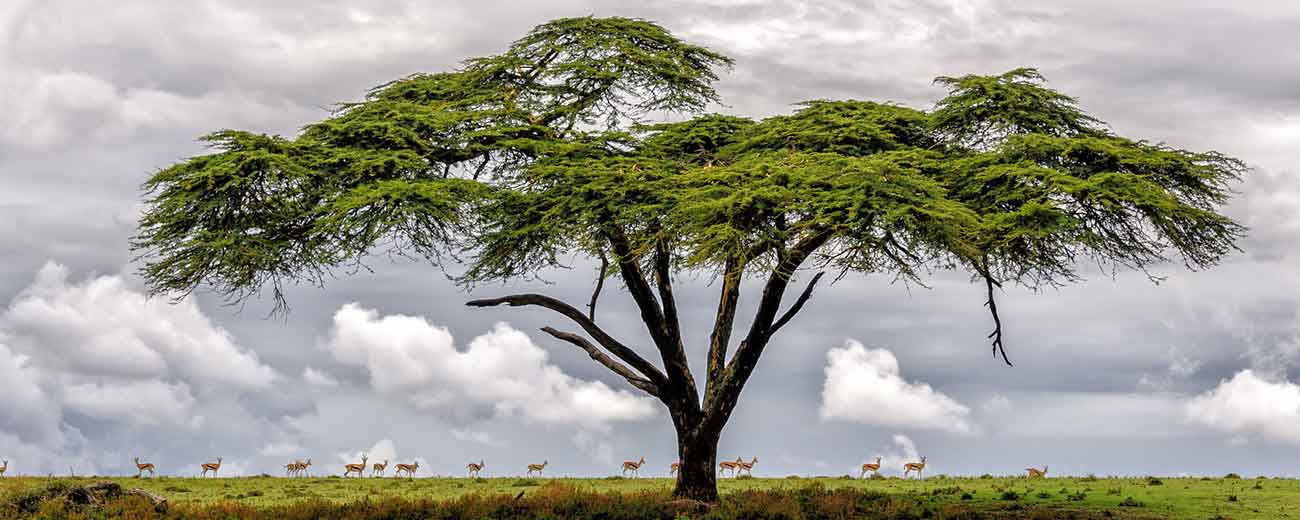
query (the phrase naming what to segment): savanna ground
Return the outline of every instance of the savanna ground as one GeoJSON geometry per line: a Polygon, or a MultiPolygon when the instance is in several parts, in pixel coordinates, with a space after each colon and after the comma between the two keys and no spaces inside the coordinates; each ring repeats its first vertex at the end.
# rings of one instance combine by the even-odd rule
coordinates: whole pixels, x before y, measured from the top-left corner
{"type": "Polygon", "coordinates": [[[1263,519],[1300,518],[1300,480],[1267,478],[1093,478],[953,477],[937,476],[922,480],[829,478],[745,478],[720,480],[722,504],[708,512],[669,502],[670,478],[619,479],[423,478],[304,478],[294,479],[263,477],[206,479],[190,478],[0,478],[0,517],[72,517],[153,516],[143,502],[92,510],[24,500],[52,486],[73,486],[112,479],[124,488],[141,488],[169,499],[168,517],[207,518],[656,518],[683,516],[710,518],[1137,518],[1263,519]]]}

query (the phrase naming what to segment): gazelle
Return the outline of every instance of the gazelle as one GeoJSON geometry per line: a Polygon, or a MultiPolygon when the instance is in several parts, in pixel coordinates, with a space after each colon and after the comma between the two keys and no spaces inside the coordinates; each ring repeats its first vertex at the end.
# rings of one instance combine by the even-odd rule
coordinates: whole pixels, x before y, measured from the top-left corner
{"type": "Polygon", "coordinates": [[[1045,465],[1041,470],[1031,467],[1026,469],[1029,478],[1044,478],[1048,470],[1048,466],[1045,465]]]}
{"type": "Polygon", "coordinates": [[[680,461],[675,461],[670,466],[670,476],[674,476],[679,471],[680,467],[680,461]]]}
{"type": "Polygon", "coordinates": [[[151,476],[154,476],[155,472],[155,468],[154,464],[150,463],[141,463],[137,456],[134,461],[138,471],[137,478],[142,477],[143,471],[149,471],[151,476]]]}
{"type": "Polygon", "coordinates": [[[725,476],[725,472],[728,470],[732,471],[734,477],[737,469],[739,468],[739,465],[742,461],[742,459],[738,457],[736,461],[725,461],[719,462],[719,473],[725,476]]]}
{"type": "Polygon", "coordinates": [[[398,463],[395,467],[395,476],[401,476],[402,473],[406,473],[409,478],[414,478],[414,473],[418,470],[419,464],[416,460],[413,464],[404,464],[398,463]]]}
{"type": "Polygon", "coordinates": [[[743,461],[738,458],[737,463],[737,471],[744,471],[752,476],[752,468],[758,461],[757,457],[753,457],[751,461],[747,463],[743,461]]]}
{"type": "Polygon", "coordinates": [[[218,471],[222,464],[223,460],[221,457],[218,457],[215,463],[210,462],[201,464],[202,470],[201,476],[206,476],[207,472],[211,471],[214,478],[217,477],[218,471]]]}
{"type": "Polygon", "coordinates": [[[860,478],[863,478],[868,471],[872,472],[874,474],[878,473],[880,467],[881,457],[877,456],[874,463],[866,463],[862,464],[860,478]]]}
{"type": "Polygon", "coordinates": [[[0,465],[0,477],[3,477],[4,474],[7,470],[8,465],[9,461],[7,459],[3,460],[3,465],[0,465]]]}
{"type": "Polygon", "coordinates": [[[646,460],[642,456],[639,462],[629,461],[623,461],[622,466],[623,474],[626,475],[628,471],[632,472],[634,477],[638,476],[639,470],[640,467],[645,464],[646,460]]]}
{"type": "Polygon", "coordinates": [[[382,464],[378,463],[374,463],[372,467],[372,478],[377,474],[383,476],[389,463],[390,462],[386,459],[382,464]]]}
{"type": "Polygon", "coordinates": [[[368,459],[366,455],[363,454],[361,458],[361,464],[346,464],[344,477],[346,477],[355,472],[358,478],[363,477],[363,473],[367,466],[366,465],[368,459]]]}
{"type": "Polygon", "coordinates": [[[479,463],[470,463],[466,466],[468,471],[467,471],[469,476],[475,478],[479,478],[479,473],[485,466],[485,462],[481,459],[479,463]]]}
{"type": "Polygon", "coordinates": [[[922,474],[923,470],[926,465],[926,457],[921,457],[920,462],[905,463],[904,467],[905,472],[904,477],[905,479],[911,471],[917,472],[919,478],[923,478],[922,474]]]}
{"type": "Polygon", "coordinates": [[[539,477],[542,473],[542,472],[549,462],[545,460],[542,464],[527,464],[527,475],[531,476],[535,471],[539,477]]]}

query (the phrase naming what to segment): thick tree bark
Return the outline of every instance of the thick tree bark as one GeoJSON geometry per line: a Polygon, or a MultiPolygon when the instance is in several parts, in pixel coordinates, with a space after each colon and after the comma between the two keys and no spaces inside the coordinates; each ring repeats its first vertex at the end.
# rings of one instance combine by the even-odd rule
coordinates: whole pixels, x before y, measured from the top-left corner
{"type": "Polygon", "coordinates": [[[679,426],[678,431],[679,468],[676,483],[673,493],[673,498],[686,498],[710,503],[719,501],[716,480],[717,449],[720,436],[718,433],[705,432],[697,426],[684,431],[679,426]]]}

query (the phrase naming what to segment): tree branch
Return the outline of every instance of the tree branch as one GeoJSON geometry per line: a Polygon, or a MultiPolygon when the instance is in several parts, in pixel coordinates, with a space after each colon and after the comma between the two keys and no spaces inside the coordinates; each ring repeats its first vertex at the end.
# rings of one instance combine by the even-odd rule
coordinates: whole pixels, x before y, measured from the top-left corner
{"type": "Polygon", "coordinates": [[[654,397],[660,397],[660,391],[657,385],[641,377],[630,369],[607,356],[597,347],[582,337],[572,333],[560,331],[549,327],[542,327],[541,330],[560,340],[565,341],[577,346],[587,352],[591,358],[625,379],[631,385],[646,392],[654,397]]]}
{"type": "Polygon", "coordinates": [[[724,276],[713,328],[710,337],[710,347],[708,359],[706,396],[710,389],[720,382],[727,357],[727,352],[731,335],[733,331],[735,314],[740,295],[740,287],[743,276],[743,265],[742,260],[733,256],[728,259],[724,267],[724,276]]]}
{"type": "Polygon", "coordinates": [[[619,342],[601,329],[590,319],[575,308],[557,299],[538,294],[521,294],[496,298],[475,300],[465,303],[469,307],[489,307],[505,304],[511,306],[538,306],[550,309],[566,316],[579,325],[600,344],[621,360],[634,368],[650,381],[661,386],[667,380],[665,375],[655,366],[628,347],[619,342]]]}
{"type": "Polygon", "coordinates": [[[745,339],[740,343],[717,385],[710,385],[705,400],[705,423],[703,427],[710,431],[720,430],[734,408],[742,388],[756,366],[762,352],[771,336],[770,332],[786,288],[794,271],[813,253],[832,238],[832,231],[823,229],[815,231],[801,240],[788,250],[778,250],[779,261],[766,282],[754,320],[745,339]]]}
{"type": "Polygon", "coordinates": [[[789,310],[769,328],[768,335],[774,335],[779,329],[793,318],[800,310],[810,297],[815,286],[825,273],[823,272],[818,272],[809,283],[789,310]]]}
{"type": "Polygon", "coordinates": [[[594,322],[597,302],[599,296],[603,288],[608,267],[608,258],[603,249],[600,252],[601,265],[599,270],[597,282],[590,300],[588,317],[594,322]]]}
{"type": "Polygon", "coordinates": [[[671,282],[670,263],[671,258],[666,243],[662,240],[657,240],[655,247],[655,256],[654,260],[655,278],[659,295],[660,304],[664,314],[666,334],[680,345],[680,325],[671,282]]]}
{"type": "MultiPolygon", "coordinates": [[[[606,233],[626,286],[640,309],[642,320],[646,325],[652,339],[659,350],[664,364],[667,380],[666,393],[671,393],[689,403],[689,406],[698,409],[699,403],[698,393],[686,359],[680,336],[674,336],[662,309],[643,273],[636,257],[626,236],[614,226],[609,226],[606,233]]],[[[670,289],[668,301],[672,302],[670,289]]],[[[672,308],[675,316],[675,303],[672,308]]]]}

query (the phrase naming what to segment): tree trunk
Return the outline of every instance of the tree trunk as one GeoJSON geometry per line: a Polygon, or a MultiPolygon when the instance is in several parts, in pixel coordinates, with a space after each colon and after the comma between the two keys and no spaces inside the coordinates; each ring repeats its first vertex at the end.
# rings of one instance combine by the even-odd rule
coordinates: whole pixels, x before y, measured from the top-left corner
{"type": "Polygon", "coordinates": [[[679,456],[680,463],[673,498],[686,498],[711,503],[719,501],[715,472],[718,444],[720,435],[716,434],[701,433],[698,429],[683,431],[679,429],[678,434],[679,456]]]}

